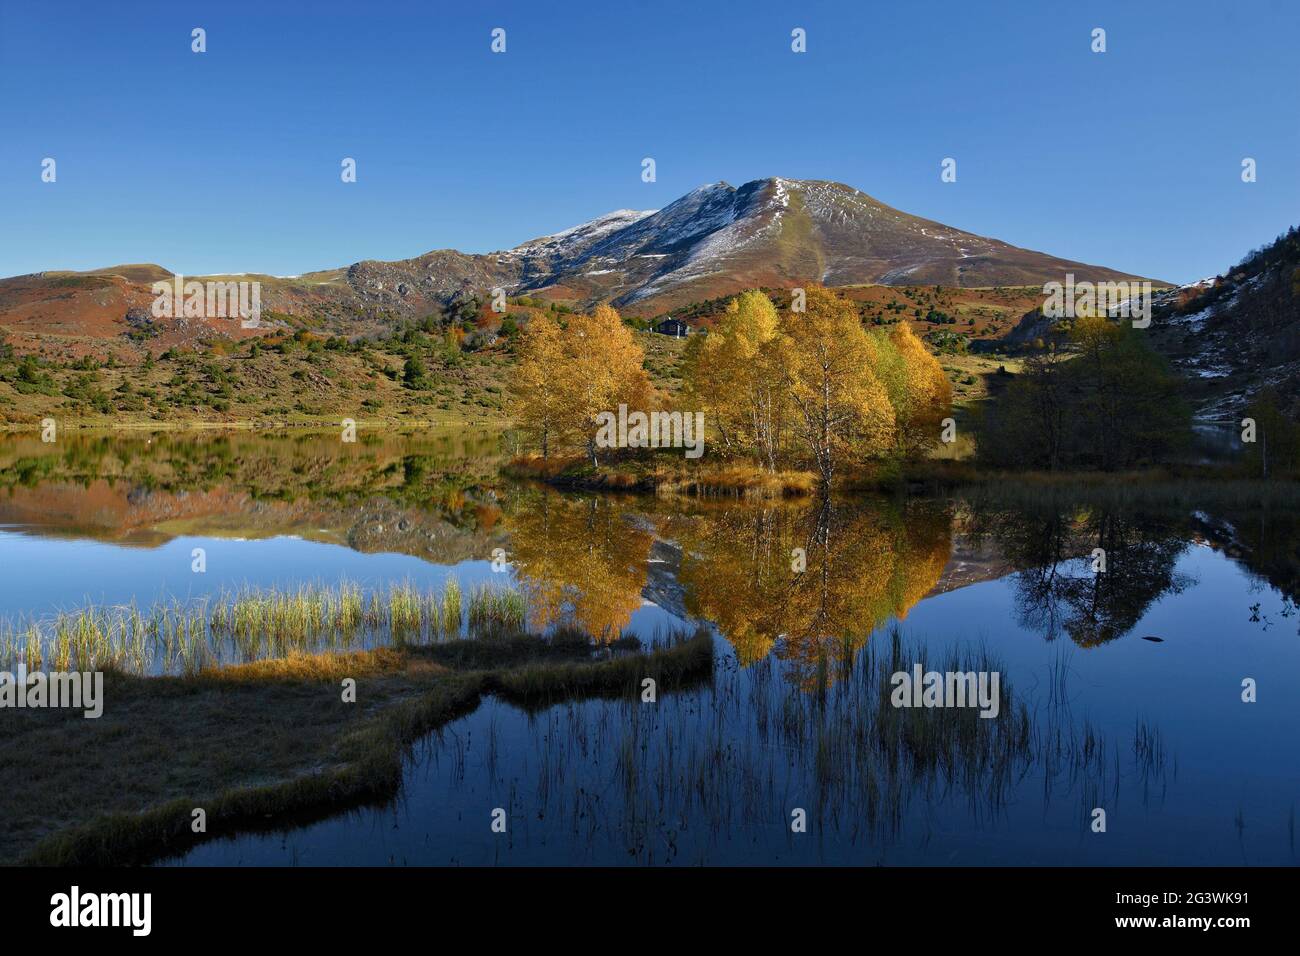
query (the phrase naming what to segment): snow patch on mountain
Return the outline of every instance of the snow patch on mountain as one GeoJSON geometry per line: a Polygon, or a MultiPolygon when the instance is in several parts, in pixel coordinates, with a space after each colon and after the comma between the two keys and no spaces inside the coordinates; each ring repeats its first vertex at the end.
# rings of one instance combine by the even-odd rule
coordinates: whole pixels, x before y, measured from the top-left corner
{"type": "MultiPolygon", "coordinates": [[[[790,181],[777,179],[748,184],[739,191],[723,183],[699,188],[685,197],[696,210],[690,230],[668,229],[665,241],[655,243],[658,248],[686,248],[684,257],[670,263],[647,284],[629,294],[626,300],[636,301],[659,293],[676,285],[725,272],[727,262],[745,249],[781,228],[780,216],[790,206],[790,181]]],[[[678,213],[673,204],[663,210],[665,214],[678,213]]],[[[658,225],[647,219],[647,225],[658,225]]]]}
{"type": "Polygon", "coordinates": [[[562,256],[573,253],[580,247],[587,247],[607,236],[654,215],[658,210],[642,210],[620,209],[548,236],[535,239],[517,246],[503,254],[527,257],[544,256],[562,256]]]}

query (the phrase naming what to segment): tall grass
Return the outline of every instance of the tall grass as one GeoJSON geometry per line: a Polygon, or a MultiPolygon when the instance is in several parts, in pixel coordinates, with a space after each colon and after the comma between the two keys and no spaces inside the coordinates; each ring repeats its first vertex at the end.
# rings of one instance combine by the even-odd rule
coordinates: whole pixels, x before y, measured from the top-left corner
{"type": "Polygon", "coordinates": [[[453,576],[449,576],[444,583],[441,612],[443,624],[443,633],[451,635],[459,634],[462,615],[462,594],[458,580],[453,576]]]}
{"type": "Polygon", "coordinates": [[[431,642],[462,637],[499,637],[523,634],[527,616],[524,594],[509,586],[485,585],[476,587],[470,597],[467,627],[462,629],[462,590],[456,578],[448,578],[440,591],[422,590],[407,581],[364,593],[360,586],[346,581],[335,586],[306,585],[293,589],[243,589],[201,601],[160,603],[143,612],[135,606],[92,607],[62,612],[43,620],[0,620],[0,667],[11,671],[21,660],[28,669],[83,670],[114,669],[136,674],[190,674],[219,664],[278,658],[294,653],[431,642]]]}
{"type": "Polygon", "coordinates": [[[523,595],[518,590],[481,585],[471,591],[468,608],[468,621],[471,632],[481,635],[489,635],[519,633],[523,631],[526,617],[526,607],[523,595]]]}

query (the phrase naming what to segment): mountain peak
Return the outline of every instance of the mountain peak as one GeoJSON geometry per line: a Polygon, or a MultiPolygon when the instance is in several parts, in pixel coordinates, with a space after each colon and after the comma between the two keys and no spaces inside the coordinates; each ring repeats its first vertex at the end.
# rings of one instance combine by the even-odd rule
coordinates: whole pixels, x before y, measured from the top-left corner
{"type": "MultiPolygon", "coordinates": [[[[1077,280],[1117,280],[1135,277],[1115,270],[1057,258],[904,213],[840,182],[772,176],[733,186],[724,180],[700,185],[658,210],[617,209],[564,230],[481,256],[446,248],[397,262],[361,261],[346,268],[263,282],[263,308],[295,315],[322,309],[331,316],[423,316],[452,301],[489,294],[492,289],[557,299],[583,308],[604,301],[638,314],[658,314],[690,303],[757,287],[787,288],[812,283],[827,285],[938,285],[959,287],[1037,285],[1073,274],[1077,280]]],[[[148,282],[171,274],[157,265],[135,265],[97,271],[119,276],[143,296],[148,282]]]]}

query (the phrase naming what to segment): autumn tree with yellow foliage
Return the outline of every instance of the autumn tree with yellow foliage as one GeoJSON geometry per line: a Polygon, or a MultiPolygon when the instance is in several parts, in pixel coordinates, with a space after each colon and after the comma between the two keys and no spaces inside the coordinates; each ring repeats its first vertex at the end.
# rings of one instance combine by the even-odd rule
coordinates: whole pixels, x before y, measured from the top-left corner
{"type": "Polygon", "coordinates": [[[561,370],[563,377],[560,383],[573,433],[578,436],[593,466],[597,465],[596,436],[599,426],[598,416],[603,412],[615,412],[620,404],[625,404],[631,409],[650,410],[654,399],[654,392],[644,365],[644,351],[636,342],[632,332],[612,307],[601,305],[590,315],[575,315],[569,321],[564,339],[567,361],[561,370]]]}
{"type": "Polygon", "coordinates": [[[685,399],[707,414],[725,454],[749,456],[771,472],[784,460],[811,462],[828,485],[842,465],[858,465],[882,456],[918,457],[938,441],[942,419],[949,413],[953,391],[940,365],[904,322],[887,332],[870,333],[863,327],[855,303],[826,289],[815,287],[805,290],[803,311],[778,313],[770,298],[760,291],[748,291],[734,298],[711,330],[688,344],[683,369],[685,399]]]}
{"type": "Polygon", "coordinates": [[[552,444],[583,447],[594,466],[597,464],[596,439],[601,412],[616,412],[620,404],[649,412],[656,398],[644,365],[644,353],[613,307],[601,305],[590,315],[571,315],[564,327],[546,316],[532,318],[525,332],[511,393],[514,416],[522,428],[538,441],[546,457],[552,444]]]}
{"type": "MultiPolygon", "coordinates": [[[[687,345],[683,365],[682,409],[703,413],[725,457],[747,457],[771,474],[787,464],[813,465],[827,486],[840,470],[886,456],[916,457],[938,441],[941,422],[950,410],[952,391],[940,365],[904,322],[887,332],[867,332],[853,302],[822,287],[807,288],[802,311],[779,312],[768,295],[754,289],[734,297],[709,332],[693,337],[687,345]]],[[[589,315],[572,315],[563,326],[547,315],[533,318],[523,334],[512,392],[515,420],[539,445],[545,459],[555,447],[581,447],[595,467],[601,413],[615,413],[623,403],[631,410],[649,412],[659,403],[644,366],[644,352],[614,309],[601,305],[589,315]]]]}
{"type": "Polygon", "coordinates": [[[519,361],[510,389],[515,419],[520,429],[539,444],[543,459],[548,457],[552,441],[563,442],[566,423],[562,389],[554,376],[564,365],[563,331],[557,322],[546,315],[533,317],[523,331],[518,349],[519,361]]]}
{"type": "Polygon", "coordinates": [[[789,402],[779,316],[770,298],[758,291],[748,291],[730,301],[723,316],[707,335],[694,337],[687,346],[683,375],[687,402],[710,417],[725,451],[750,450],[769,471],[775,471],[789,402]]]}
{"type": "Polygon", "coordinates": [[[918,458],[938,443],[943,420],[949,413],[952,401],[952,387],[940,364],[905,322],[898,322],[888,333],[876,335],[876,343],[882,359],[882,366],[878,373],[886,386],[895,413],[896,435],[896,449],[903,457],[918,458]]]}
{"type": "Polygon", "coordinates": [[[819,471],[824,484],[829,485],[841,463],[862,463],[887,451],[895,442],[896,415],[887,390],[876,373],[882,366],[881,351],[863,327],[855,305],[824,288],[808,288],[804,313],[788,312],[782,316],[782,328],[788,347],[787,371],[790,383],[790,397],[795,409],[794,430],[819,471]]]}

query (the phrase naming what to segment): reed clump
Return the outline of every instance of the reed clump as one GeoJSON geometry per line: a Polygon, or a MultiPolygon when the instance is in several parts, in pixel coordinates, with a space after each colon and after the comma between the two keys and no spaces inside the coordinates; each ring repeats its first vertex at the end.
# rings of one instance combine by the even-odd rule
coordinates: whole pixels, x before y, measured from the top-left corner
{"type": "Polygon", "coordinates": [[[460,638],[500,637],[522,634],[529,613],[524,593],[509,585],[483,584],[470,593],[468,616],[463,615],[463,595],[459,581],[450,576],[439,590],[420,589],[408,581],[366,591],[354,583],[259,589],[246,588],[197,601],[159,603],[143,611],[134,605],[75,609],[37,620],[0,620],[0,668],[11,670],[21,661],[30,670],[113,670],[135,675],[190,674],[219,665],[282,658],[293,654],[427,644],[460,638]]]}
{"type": "Polygon", "coordinates": [[[471,590],[468,607],[468,622],[472,632],[483,636],[518,633],[524,629],[526,616],[526,604],[522,593],[514,589],[501,588],[484,584],[471,590]]]}

